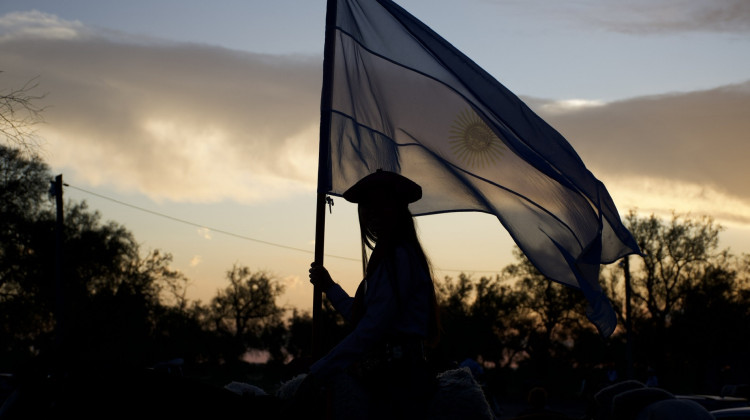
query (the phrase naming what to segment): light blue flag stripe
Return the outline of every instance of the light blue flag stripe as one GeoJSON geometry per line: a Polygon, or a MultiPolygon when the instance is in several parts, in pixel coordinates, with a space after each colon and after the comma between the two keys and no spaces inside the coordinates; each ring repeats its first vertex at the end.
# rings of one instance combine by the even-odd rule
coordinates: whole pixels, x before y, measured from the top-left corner
{"type": "Polygon", "coordinates": [[[513,94],[459,51],[393,2],[385,0],[338,0],[332,97],[329,171],[321,192],[340,195],[362,177],[381,168],[403,174],[423,186],[423,198],[410,207],[415,215],[460,211],[481,211],[496,215],[531,262],[549,279],[581,289],[590,304],[587,314],[602,335],[609,336],[617,325],[614,312],[598,281],[599,265],[639,251],[631,235],[623,225],[613,202],[604,185],[591,174],[568,142],[513,94]]]}

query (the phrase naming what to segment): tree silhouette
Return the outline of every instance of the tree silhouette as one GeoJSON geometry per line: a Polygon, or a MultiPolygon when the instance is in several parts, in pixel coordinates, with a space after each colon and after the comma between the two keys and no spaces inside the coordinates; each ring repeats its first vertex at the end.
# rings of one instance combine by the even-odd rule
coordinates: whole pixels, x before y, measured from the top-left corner
{"type": "MultiPolygon", "coordinates": [[[[636,372],[643,380],[647,368],[656,369],[660,376],[662,385],[678,390],[718,393],[728,371],[747,370],[747,362],[736,354],[750,351],[750,347],[740,337],[750,332],[750,324],[746,321],[750,302],[750,289],[747,282],[749,256],[735,257],[727,249],[719,250],[718,241],[722,227],[709,218],[675,214],[665,221],[654,216],[639,217],[632,210],[626,218],[626,223],[644,253],[643,258],[631,257],[633,342],[635,355],[636,372]]],[[[607,269],[607,287],[617,309],[624,307],[623,281],[623,268],[614,266],[607,269]]]]}
{"type": "MultiPolygon", "coordinates": [[[[80,365],[152,366],[159,361],[181,358],[190,364],[218,366],[220,381],[240,371],[239,358],[249,350],[267,350],[272,357],[269,369],[290,374],[304,372],[309,365],[312,323],[309,313],[296,310],[286,319],[286,310],[276,303],[284,287],[267,274],[236,264],[227,272],[227,286],[205,305],[186,299],[187,277],[171,267],[172,255],[159,250],[142,251],[132,233],[116,222],[105,222],[83,202],[65,203],[64,252],[64,308],[67,315],[67,361],[80,365]],[[221,363],[230,361],[231,369],[220,370],[221,363]]],[[[633,289],[632,310],[636,379],[644,380],[648,366],[657,370],[661,384],[673,392],[719,392],[724,384],[748,382],[750,316],[750,255],[735,256],[717,246],[721,227],[708,218],[675,215],[669,220],[637,216],[632,211],[625,220],[645,254],[643,259],[631,257],[630,271],[633,289]]],[[[442,340],[430,355],[442,369],[471,356],[483,361],[496,390],[519,390],[519,384],[542,383],[561,393],[579,388],[583,377],[595,388],[602,384],[597,373],[604,365],[624,366],[625,342],[622,327],[605,341],[583,317],[585,301],[577,290],[546,280],[517,249],[515,262],[496,275],[475,279],[466,274],[436,282],[443,328],[442,340]]],[[[17,148],[0,145],[0,369],[11,372],[25,363],[53,354],[58,291],[54,285],[55,225],[54,205],[47,195],[52,177],[45,162],[17,148]]],[[[350,328],[324,299],[322,340],[328,349],[337,343],[350,328]]],[[[603,269],[603,284],[622,320],[624,267],[614,264],[603,269]]]]}
{"type": "Polygon", "coordinates": [[[158,315],[170,308],[185,304],[174,297],[183,295],[187,280],[182,274],[170,268],[171,255],[155,250],[142,254],[133,235],[122,226],[112,222],[102,223],[100,214],[90,211],[85,203],[68,202],[65,207],[64,248],[64,285],[59,291],[55,286],[55,215],[46,194],[52,178],[46,165],[37,158],[26,156],[17,150],[0,144],[0,189],[3,199],[0,203],[0,320],[0,351],[7,368],[40,355],[51,353],[53,334],[64,334],[65,359],[70,363],[125,362],[143,365],[154,361],[161,356],[152,339],[156,333],[158,315]],[[65,316],[65,331],[60,331],[54,313],[65,316]]]}
{"type": "Polygon", "coordinates": [[[209,304],[211,320],[216,331],[229,338],[233,349],[232,353],[227,357],[239,357],[249,349],[264,349],[268,348],[261,341],[262,337],[280,323],[284,310],[276,304],[276,300],[283,291],[283,285],[275,281],[264,272],[252,272],[248,267],[235,265],[226,274],[229,285],[224,289],[219,291],[209,304]]]}
{"type": "Polygon", "coordinates": [[[652,215],[646,218],[638,218],[633,211],[626,218],[626,224],[636,239],[644,255],[642,259],[642,268],[636,271],[632,277],[633,287],[633,297],[636,303],[644,305],[653,321],[657,323],[657,327],[662,329],[668,325],[671,316],[683,303],[686,291],[699,279],[700,274],[718,255],[718,238],[721,227],[716,225],[711,218],[706,217],[696,218],[674,214],[669,222],[664,222],[652,215]]]}

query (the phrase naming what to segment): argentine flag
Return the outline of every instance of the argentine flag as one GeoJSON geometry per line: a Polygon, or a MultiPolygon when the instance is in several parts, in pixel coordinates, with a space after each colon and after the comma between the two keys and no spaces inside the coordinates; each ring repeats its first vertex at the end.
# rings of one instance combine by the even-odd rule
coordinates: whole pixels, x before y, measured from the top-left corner
{"type": "Polygon", "coordinates": [[[392,1],[384,0],[337,0],[333,44],[332,81],[329,92],[331,109],[322,109],[322,118],[330,120],[330,135],[320,161],[319,192],[339,196],[361,178],[379,169],[400,173],[421,185],[424,197],[409,207],[414,215],[475,210],[495,215],[530,261],[549,279],[581,290],[589,302],[588,316],[603,336],[610,336],[617,324],[612,306],[598,282],[600,265],[611,263],[626,255],[639,252],[636,242],[622,223],[615,206],[604,185],[586,167],[569,143],[553,128],[529,109],[520,99],[445,40],[392,1]]]}

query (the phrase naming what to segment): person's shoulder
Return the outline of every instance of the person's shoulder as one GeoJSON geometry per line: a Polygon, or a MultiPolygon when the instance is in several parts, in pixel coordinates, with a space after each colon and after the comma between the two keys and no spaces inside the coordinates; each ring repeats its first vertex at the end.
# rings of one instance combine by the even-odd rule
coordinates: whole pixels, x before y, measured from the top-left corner
{"type": "Polygon", "coordinates": [[[393,254],[396,260],[401,261],[405,261],[403,260],[409,261],[415,259],[417,255],[416,251],[412,245],[408,243],[399,243],[394,248],[393,254]]]}

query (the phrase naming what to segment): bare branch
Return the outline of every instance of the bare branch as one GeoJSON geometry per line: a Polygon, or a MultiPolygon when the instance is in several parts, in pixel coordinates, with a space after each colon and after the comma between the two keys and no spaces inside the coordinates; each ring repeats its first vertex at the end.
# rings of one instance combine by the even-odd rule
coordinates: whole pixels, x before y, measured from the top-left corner
{"type": "Polygon", "coordinates": [[[39,148],[40,142],[34,128],[38,123],[43,122],[42,114],[46,107],[38,106],[38,101],[44,98],[47,94],[36,94],[32,92],[38,88],[38,76],[31,79],[19,88],[15,88],[0,90],[0,138],[8,145],[17,147],[29,154],[33,154],[39,148]]]}

